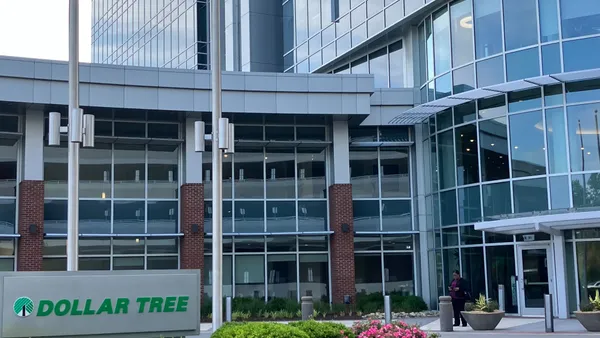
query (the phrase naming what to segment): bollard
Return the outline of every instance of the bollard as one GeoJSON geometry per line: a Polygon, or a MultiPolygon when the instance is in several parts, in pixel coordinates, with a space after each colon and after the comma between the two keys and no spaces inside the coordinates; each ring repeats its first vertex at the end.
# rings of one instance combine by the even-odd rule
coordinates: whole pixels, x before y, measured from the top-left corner
{"type": "Polygon", "coordinates": [[[309,320],[313,315],[313,309],[314,305],[313,302],[313,298],[309,296],[303,296],[301,299],[301,304],[302,320],[309,320]]]}
{"type": "Polygon", "coordinates": [[[499,284],[498,287],[498,300],[499,310],[501,311],[505,311],[505,291],[504,286],[503,284],[499,284]]]}
{"type": "Polygon", "coordinates": [[[440,332],[453,332],[453,317],[454,317],[453,313],[452,300],[450,296],[439,296],[439,305],[440,327],[440,332]]]}
{"type": "Polygon", "coordinates": [[[391,300],[389,295],[385,295],[384,298],[384,306],[385,320],[385,324],[390,324],[391,322],[391,300]]]}
{"type": "Polygon", "coordinates": [[[232,320],[232,298],[230,297],[226,297],[226,322],[231,322],[232,320]]]}
{"type": "Polygon", "coordinates": [[[552,294],[545,294],[544,297],[544,309],[545,325],[545,329],[546,333],[550,333],[554,332],[554,324],[553,307],[552,294]]]}

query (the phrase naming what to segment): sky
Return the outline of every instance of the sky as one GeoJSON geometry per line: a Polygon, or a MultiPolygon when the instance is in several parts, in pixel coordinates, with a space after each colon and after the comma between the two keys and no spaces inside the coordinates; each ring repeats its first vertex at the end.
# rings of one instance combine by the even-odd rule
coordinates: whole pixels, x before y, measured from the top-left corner
{"type": "MultiPolygon", "coordinates": [[[[68,57],[68,8],[69,0],[0,0],[0,55],[67,61],[68,57]]],[[[80,62],[91,62],[91,0],[78,0],[80,4],[80,16],[79,20],[80,34],[79,44],[80,56],[80,62]]]]}

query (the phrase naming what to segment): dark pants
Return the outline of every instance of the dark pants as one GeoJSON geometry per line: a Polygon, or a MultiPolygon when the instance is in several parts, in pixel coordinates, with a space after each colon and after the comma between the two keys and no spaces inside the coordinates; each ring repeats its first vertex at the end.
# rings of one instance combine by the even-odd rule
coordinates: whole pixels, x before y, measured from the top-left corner
{"type": "Polygon", "coordinates": [[[458,326],[462,322],[463,327],[464,326],[468,325],[467,324],[464,318],[460,312],[465,310],[465,303],[466,303],[465,299],[452,299],[453,310],[454,314],[454,325],[458,326]]]}

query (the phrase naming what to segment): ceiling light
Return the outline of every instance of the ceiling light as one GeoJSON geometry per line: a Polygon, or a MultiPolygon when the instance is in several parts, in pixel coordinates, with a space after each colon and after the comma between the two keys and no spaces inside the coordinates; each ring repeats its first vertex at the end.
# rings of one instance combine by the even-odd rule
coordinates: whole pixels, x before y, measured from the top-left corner
{"type": "Polygon", "coordinates": [[[470,150],[470,148],[466,148],[466,151],[469,152],[470,150]]]}
{"type": "Polygon", "coordinates": [[[494,146],[496,144],[492,143],[491,142],[491,146],[494,146]]]}
{"type": "Polygon", "coordinates": [[[591,152],[587,152],[587,155],[591,155],[591,152]]]}
{"type": "Polygon", "coordinates": [[[459,23],[461,27],[468,29],[471,29],[473,26],[472,16],[469,16],[462,18],[459,23]]]}
{"type": "Polygon", "coordinates": [[[470,139],[471,144],[473,141],[474,143],[474,139],[470,139]]]}
{"type": "Polygon", "coordinates": [[[514,149],[518,149],[518,146],[514,146],[514,149]]]}

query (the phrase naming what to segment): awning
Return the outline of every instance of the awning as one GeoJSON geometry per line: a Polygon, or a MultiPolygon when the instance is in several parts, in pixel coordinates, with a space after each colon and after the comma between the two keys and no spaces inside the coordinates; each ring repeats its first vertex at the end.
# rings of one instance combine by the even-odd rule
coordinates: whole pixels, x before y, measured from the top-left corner
{"type": "Polygon", "coordinates": [[[553,235],[560,235],[561,231],[575,229],[596,228],[600,228],[600,210],[588,211],[583,211],[576,209],[570,209],[566,212],[555,214],[544,214],[538,213],[532,216],[520,217],[513,215],[509,218],[499,220],[474,223],[475,230],[511,235],[528,234],[538,232],[542,232],[553,235]]]}
{"type": "Polygon", "coordinates": [[[429,102],[423,104],[403,112],[391,119],[387,124],[394,125],[412,125],[421,123],[426,119],[435,114],[445,110],[474,100],[486,98],[517,91],[525,90],[550,85],[589,80],[600,79],[600,69],[588,70],[555,74],[529,78],[475,89],[453,95],[440,99],[429,102]]]}

